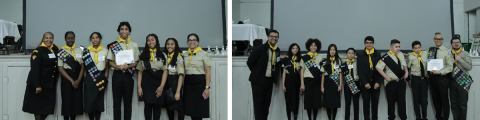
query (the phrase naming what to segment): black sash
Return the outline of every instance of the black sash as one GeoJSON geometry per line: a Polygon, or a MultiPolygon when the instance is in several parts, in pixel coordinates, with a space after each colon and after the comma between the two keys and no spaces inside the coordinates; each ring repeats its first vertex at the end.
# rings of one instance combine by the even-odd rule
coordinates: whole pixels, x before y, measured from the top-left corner
{"type": "Polygon", "coordinates": [[[315,78],[320,78],[321,72],[319,68],[316,66],[322,66],[322,63],[324,62],[320,62],[320,65],[317,65],[310,55],[305,55],[301,58],[303,59],[305,63],[303,64],[306,64],[307,68],[314,77],[315,78]]]}
{"type": "Polygon", "coordinates": [[[163,74],[163,70],[160,70],[156,72],[154,71],[153,70],[151,67],[150,61],[148,60],[144,60],[144,63],[143,61],[146,70],[149,71],[150,74],[157,79],[161,81],[162,79],[163,74]]]}
{"type": "MultiPolygon", "coordinates": [[[[61,49],[58,53],[57,55],[60,59],[71,67],[73,72],[79,71],[81,67],[80,68],[80,63],[78,63],[75,59],[72,54],[68,53],[65,49],[61,49]]],[[[82,58],[77,58],[80,59],[82,58]]],[[[72,50],[73,52],[73,49],[72,50]]]]}
{"type": "Polygon", "coordinates": [[[453,70],[451,74],[451,77],[461,86],[462,86],[468,93],[471,86],[474,81],[473,81],[472,77],[462,70],[455,64],[453,64],[454,66],[453,65],[453,70]]]}
{"type": "Polygon", "coordinates": [[[428,59],[436,59],[436,54],[437,50],[436,52],[436,47],[430,47],[428,53],[428,59]]]}
{"type": "Polygon", "coordinates": [[[337,86],[339,86],[339,82],[340,76],[338,72],[334,73],[333,72],[331,68],[334,66],[330,63],[326,63],[325,64],[326,60],[324,60],[320,63],[324,63],[323,66],[323,67],[325,71],[328,75],[327,77],[331,79],[332,81],[336,83],[337,86]]]}
{"type": "MultiPolygon", "coordinates": [[[[123,51],[123,49],[119,43],[117,42],[119,41],[115,41],[107,45],[108,46],[108,50],[109,48],[115,56],[117,53],[117,52],[122,51],[123,51]]],[[[125,73],[129,74],[131,77],[132,75],[132,79],[134,79],[133,76],[134,74],[134,68],[128,68],[127,71],[129,71],[125,73]]]]}
{"type": "Polygon", "coordinates": [[[352,67],[351,72],[350,74],[349,72],[348,65],[350,65],[346,62],[345,62],[339,67],[341,67],[345,82],[350,89],[352,93],[352,94],[356,94],[356,93],[360,92],[360,91],[355,82],[354,81],[355,77],[354,79],[354,71],[355,71],[352,67]]]}
{"type": "MultiPolygon", "coordinates": [[[[95,63],[93,58],[91,57],[90,52],[88,49],[84,49],[82,59],[84,60],[85,66],[86,77],[84,77],[84,89],[85,93],[84,100],[84,108],[85,112],[93,112],[94,104],[95,100],[99,97],[104,97],[102,96],[98,96],[99,92],[104,92],[104,91],[108,84],[108,79],[105,75],[105,71],[99,71],[95,63]]],[[[107,69],[109,68],[104,68],[107,69]]]]}
{"type": "MultiPolygon", "coordinates": [[[[386,54],[382,56],[382,59],[383,61],[398,78],[401,79],[402,77],[405,73],[405,71],[401,69],[401,63],[400,59],[398,59],[398,63],[395,62],[388,54],[387,52],[386,54]]],[[[395,55],[394,57],[396,57],[395,55]]]]}

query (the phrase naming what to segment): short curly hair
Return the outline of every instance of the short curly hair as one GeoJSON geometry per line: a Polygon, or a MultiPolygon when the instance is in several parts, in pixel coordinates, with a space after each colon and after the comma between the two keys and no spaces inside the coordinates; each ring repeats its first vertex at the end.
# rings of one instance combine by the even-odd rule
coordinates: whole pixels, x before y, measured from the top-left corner
{"type": "Polygon", "coordinates": [[[318,47],[317,48],[316,52],[319,52],[321,48],[321,41],[319,39],[315,38],[309,38],[306,43],[305,45],[307,50],[310,51],[310,45],[312,45],[312,43],[316,43],[314,44],[318,47]]]}

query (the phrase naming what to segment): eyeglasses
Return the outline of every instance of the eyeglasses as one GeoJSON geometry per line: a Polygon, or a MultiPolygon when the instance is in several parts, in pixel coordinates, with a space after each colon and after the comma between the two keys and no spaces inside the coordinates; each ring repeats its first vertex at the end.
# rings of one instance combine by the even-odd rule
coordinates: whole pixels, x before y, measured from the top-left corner
{"type": "Polygon", "coordinates": [[[445,40],[442,38],[434,38],[434,40],[445,40]]]}
{"type": "Polygon", "coordinates": [[[461,42],[452,42],[452,44],[461,44],[461,42]]]}
{"type": "Polygon", "coordinates": [[[268,36],[275,39],[278,39],[280,37],[278,36],[268,36]]]}

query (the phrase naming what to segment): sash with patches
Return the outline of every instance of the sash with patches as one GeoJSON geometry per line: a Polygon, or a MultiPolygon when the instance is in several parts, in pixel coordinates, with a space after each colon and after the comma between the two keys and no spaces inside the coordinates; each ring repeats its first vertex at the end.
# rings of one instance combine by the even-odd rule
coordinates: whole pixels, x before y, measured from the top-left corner
{"type": "Polygon", "coordinates": [[[435,47],[430,47],[428,51],[428,59],[436,59],[436,51],[435,47]]]}
{"type": "Polygon", "coordinates": [[[351,69],[352,73],[349,73],[349,70],[347,62],[345,62],[340,66],[343,72],[344,77],[345,75],[345,80],[352,93],[352,94],[356,95],[355,94],[360,92],[360,91],[355,82],[354,81],[354,70],[353,68],[351,69]]]}
{"type": "MultiPolygon", "coordinates": [[[[84,88],[85,92],[84,101],[84,108],[85,112],[93,112],[94,104],[95,100],[99,97],[104,97],[102,96],[98,96],[99,92],[104,91],[106,86],[107,86],[108,78],[106,78],[104,71],[99,71],[95,64],[94,59],[91,57],[90,52],[88,49],[84,49],[82,57],[83,60],[85,65],[85,69],[87,73],[85,77],[84,78],[84,88]]],[[[104,68],[107,69],[109,68],[104,68]]]]}
{"type": "MultiPolygon", "coordinates": [[[[119,51],[123,51],[123,49],[118,42],[119,41],[115,41],[107,45],[108,49],[110,49],[115,56],[119,51]]],[[[134,76],[134,68],[128,68],[127,70],[130,76],[132,76],[132,79],[134,79],[133,74],[134,76]]]]}
{"type": "Polygon", "coordinates": [[[79,63],[76,61],[75,60],[73,56],[74,55],[69,54],[65,49],[61,49],[57,54],[58,58],[60,58],[60,59],[71,67],[73,72],[77,72],[74,70],[79,70],[80,68],[80,63],[79,63]]]}
{"type": "Polygon", "coordinates": [[[326,61],[321,62],[324,63],[323,67],[326,72],[325,75],[329,75],[329,78],[335,82],[338,88],[339,84],[339,80],[340,76],[339,72],[336,72],[332,73],[333,71],[331,70],[332,66],[332,64],[330,63],[325,63],[326,61]]]}
{"type": "Polygon", "coordinates": [[[456,65],[454,64],[453,70],[451,76],[452,74],[452,78],[461,86],[462,86],[468,93],[471,86],[474,81],[473,81],[472,77],[462,70],[456,65]]]}
{"type": "Polygon", "coordinates": [[[320,68],[322,66],[322,62],[320,62],[320,65],[317,65],[313,59],[309,55],[305,55],[301,58],[303,59],[305,63],[304,63],[307,67],[307,68],[314,77],[315,78],[320,78],[321,76],[320,77],[321,73],[320,68]]]}
{"type": "MultiPolygon", "coordinates": [[[[386,52],[386,54],[382,56],[381,60],[384,62],[385,62],[386,66],[388,66],[391,71],[400,79],[402,78],[402,77],[405,73],[405,71],[401,69],[402,65],[401,67],[401,62],[399,59],[397,64],[386,52]]],[[[395,55],[394,57],[396,57],[395,55]]]]}

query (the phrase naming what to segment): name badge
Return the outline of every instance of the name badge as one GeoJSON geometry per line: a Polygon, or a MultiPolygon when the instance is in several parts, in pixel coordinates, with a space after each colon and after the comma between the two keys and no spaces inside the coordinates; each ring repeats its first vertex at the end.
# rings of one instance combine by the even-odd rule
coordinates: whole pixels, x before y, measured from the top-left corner
{"type": "Polygon", "coordinates": [[[339,65],[334,65],[334,69],[338,69],[339,67],[339,65]]]}
{"type": "Polygon", "coordinates": [[[49,53],[51,54],[48,54],[49,58],[56,58],[56,57],[53,53],[49,53]]]}
{"type": "Polygon", "coordinates": [[[175,70],[176,67],[174,67],[171,65],[169,65],[169,69],[171,70],[175,70]]]}
{"type": "Polygon", "coordinates": [[[348,69],[353,69],[353,65],[348,65],[348,69]]]}
{"type": "Polygon", "coordinates": [[[105,56],[102,56],[98,57],[98,60],[101,61],[105,61],[105,56]]]}
{"type": "Polygon", "coordinates": [[[402,65],[405,66],[406,66],[406,62],[402,62],[402,65]]]}
{"type": "Polygon", "coordinates": [[[76,58],[82,58],[82,55],[80,54],[76,54],[76,58]]]}
{"type": "Polygon", "coordinates": [[[155,61],[161,61],[161,58],[155,58],[155,61]]]}

